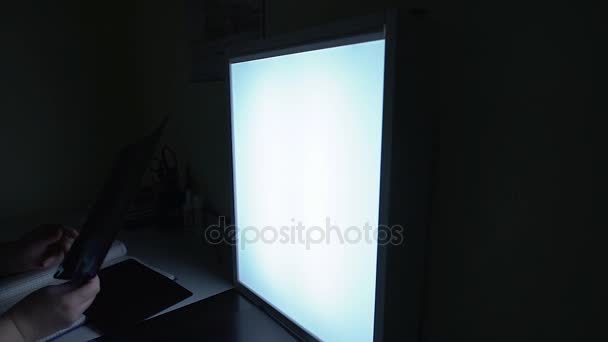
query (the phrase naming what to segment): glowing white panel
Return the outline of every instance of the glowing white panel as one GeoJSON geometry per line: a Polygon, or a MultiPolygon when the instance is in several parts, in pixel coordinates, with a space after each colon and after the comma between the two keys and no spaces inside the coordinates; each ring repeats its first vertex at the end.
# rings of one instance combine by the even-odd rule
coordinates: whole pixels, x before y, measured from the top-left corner
{"type": "Polygon", "coordinates": [[[236,221],[237,229],[237,278],[242,284],[317,338],[327,341],[369,341],[373,340],[377,246],[377,232],[379,201],[384,69],[384,39],[367,42],[254,60],[231,64],[232,127],[236,221]]]}

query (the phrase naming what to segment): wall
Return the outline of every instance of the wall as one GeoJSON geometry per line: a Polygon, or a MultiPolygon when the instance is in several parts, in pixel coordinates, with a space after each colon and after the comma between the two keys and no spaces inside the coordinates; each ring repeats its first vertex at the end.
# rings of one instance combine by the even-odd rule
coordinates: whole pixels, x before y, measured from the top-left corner
{"type": "Polygon", "coordinates": [[[11,7],[3,9],[2,54],[0,66],[3,79],[0,104],[2,123],[0,127],[0,155],[2,155],[0,209],[0,216],[10,216],[44,208],[79,204],[89,196],[84,189],[90,187],[88,178],[81,175],[93,171],[91,164],[94,157],[89,151],[95,147],[96,134],[95,123],[90,120],[88,113],[95,110],[93,84],[87,80],[94,76],[94,62],[89,50],[93,48],[85,39],[92,32],[82,25],[73,10],[48,4],[35,4],[31,2],[19,2],[11,7]]]}
{"type": "MultiPolygon", "coordinates": [[[[591,118],[594,113],[593,79],[599,63],[600,11],[591,7],[583,9],[562,2],[499,5],[495,3],[466,4],[449,2],[357,1],[309,1],[298,3],[269,0],[268,33],[280,33],[359,14],[394,4],[429,7],[439,31],[437,97],[433,215],[423,336],[429,341],[500,341],[583,340],[596,332],[595,319],[600,316],[599,290],[605,288],[595,274],[602,273],[598,248],[590,248],[594,178],[592,173],[591,118]]],[[[230,207],[227,184],[230,178],[226,139],[228,114],[223,83],[185,84],[187,69],[180,39],[180,2],[156,4],[139,2],[132,6],[125,3],[92,7],[42,6],[23,1],[4,11],[1,66],[4,81],[1,97],[0,155],[3,161],[0,176],[0,216],[80,206],[91,201],[114,151],[131,136],[145,131],[167,112],[176,113],[166,138],[185,156],[190,156],[199,186],[211,205],[226,213],[230,207]],[[129,100],[135,87],[137,101],[129,100]]]]}
{"type": "Polygon", "coordinates": [[[185,93],[185,101],[186,109],[183,115],[181,137],[183,154],[188,157],[192,169],[192,173],[195,178],[195,187],[204,198],[205,204],[209,209],[214,210],[223,215],[231,216],[232,200],[231,181],[232,183],[231,164],[230,125],[229,107],[226,95],[226,84],[222,82],[188,83],[185,93]]]}
{"type": "MultiPolygon", "coordinates": [[[[0,62],[3,84],[0,94],[0,111],[2,118],[0,129],[0,155],[2,159],[0,173],[0,217],[44,215],[59,211],[83,208],[90,205],[109,170],[114,156],[121,146],[150,131],[166,115],[174,115],[178,110],[185,77],[184,51],[181,44],[183,15],[181,2],[173,1],[164,3],[107,1],[102,4],[65,0],[54,2],[23,1],[2,5],[2,51],[0,62]]],[[[167,132],[168,141],[178,135],[174,124],[170,123],[167,132]]]]}
{"type": "Polygon", "coordinates": [[[590,128],[593,65],[589,62],[593,53],[592,22],[574,7],[556,2],[548,6],[526,4],[524,12],[521,7],[486,4],[464,11],[455,6],[442,8],[439,12],[441,54],[439,99],[441,103],[435,185],[434,220],[431,233],[432,245],[428,297],[428,340],[456,339],[509,341],[578,340],[593,334],[593,310],[591,273],[587,274],[595,260],[588,248],[587,231],[591,229],[592,179],[590,128]]]}

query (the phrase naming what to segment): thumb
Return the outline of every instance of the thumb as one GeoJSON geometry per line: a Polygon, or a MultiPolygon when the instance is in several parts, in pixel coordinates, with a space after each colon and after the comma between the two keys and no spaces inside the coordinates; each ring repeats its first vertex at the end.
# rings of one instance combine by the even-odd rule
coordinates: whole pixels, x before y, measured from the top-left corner
{"type": "Polygon", "coordinates": [[[91,299],[95,298],[97,294],[100,290],[100,282],[98,276],[96,276],[82,283],[74,283],[70,282],[68,286],[69,288],[69,293],[66,294],[73,302],[82,304],[87,302],[91,299]]]}
{"type": "Polygon", "coordinates": [[[59,284],[47,286],[47,291],[51,294],[55,296],[60,296],[62,295],[70,292],[77,288],[71,281],[67,281],[59,284]]]}
{"type": "Polygon", "coordinates": [[[63,234],[63,233],[59,226],[43,225],[39,229],[30,239],[32,243],[39,245],[48,245],[56,242],[60,240],[63,234]]]}
{"type": "Polygon", "coordinates": [[[47,268],[52,266],[57,265],[63,260],[64,256],[63,252],[58,252],[60,253],[50,254],[46,255],[44,259],[42,261],[40,265],[43,268],[47,268]]]}
{"type": "Polygon", "coordinates": [[[97,276],[92,279],[87,281],[79,282],[72,280],[63,282],[63,283],[47,286],[50,292],[55,295],[63,295],[75,292],[79,290],[84,287],[90,286],[89,284],[93,282],[98,286],[99,284],[99,280],[97,276]]]}

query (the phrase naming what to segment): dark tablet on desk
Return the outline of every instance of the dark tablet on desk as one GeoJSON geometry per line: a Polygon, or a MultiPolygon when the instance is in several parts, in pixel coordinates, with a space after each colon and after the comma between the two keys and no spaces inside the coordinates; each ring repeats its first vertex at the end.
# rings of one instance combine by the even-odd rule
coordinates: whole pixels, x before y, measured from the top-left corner
{"type": "Polygon", "coordinates": [[[100,193],[85,222],[79,235],[65,259],[56,272],[55,278],[79,282],[88,280],[96,275],[111,245],[122,226],[125,213],[140,187],[141,181],[149,161],[153,155],[167,120],[166,118],[161,125],[150,135],[137,142],[123,148],[115,161],[110,175],[100,193]]]}
{"type": "Polygon", "coordinates": [[[229,289],[223,292],[172,311],[141,322],[117,332],[108,333],[92,341],[99,342],[130,342],[135,341],[158,342],[174,341],[185,342],[211,341],[232,342],[297,342],[303,340],[293,335],[264,311],[233,289],[229,289]]]}
{"type": "Polygon", "coordinates": [[[87,320],[95,329],[104,334],[116,332],[134,325],[191,296],[191,292],[165,276],[153,270],[133,259],[129,259],[103,269],[99,273],[101,289],[95,300],[85,313],[87,320]]]}

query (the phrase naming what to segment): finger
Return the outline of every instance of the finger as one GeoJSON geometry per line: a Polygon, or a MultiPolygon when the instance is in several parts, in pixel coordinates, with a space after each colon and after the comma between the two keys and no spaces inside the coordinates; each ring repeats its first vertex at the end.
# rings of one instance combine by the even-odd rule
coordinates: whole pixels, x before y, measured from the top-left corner
{"type": "Polygon", "coordinates": [[[58,253],[50,255],[47,255],[40,265],[43,268],[47,268],[52,266],[57,265],[64,259],[64,255],[63,251],[58,253]]]}
{"type": "Polygon", "coordinates": [[[62,239],[62,246],[64,254],[67,254],[71,248],[75,240],[78,236],[79,235],[78,231],[70,227],[63,226],[64,231],[62,239]]]}
{"type": "Polygon", "coordinates": [[[75,240],[74,238],[69,238],[67,237],[63,239],[61,243],[61,247],[65,255],[66,254],[67,254],[71,248],[75,240]]]}
{"type": "Polygon", "coordinates": [[[96,297],[97,296],[93,297],[81,304],[80,305],[78,308],[79,312],[82,313],[83,313],[89,308],[96,298],[96,297]]]}
{"type": "Polygon", "coordinates": [[[100,290],[100,285],[98,276],[94,277],[81,286],[71,291],[68,295],[73,300],[78,303],[84,303],[92,298],[94,298],[100,290]]]}
{"type": "Polygon", "coordinates": [[[62,227],[63,231],[63,236],[67,238],[76,239],[74,238],[78,237],[79,233],[77,230],[71,227],[65,226],[62,227]]]}
{"type": "Polygon", "coordinates": [[[54,258],[56,258],[63,259],[65,252],[64,254],[64,249],[60,240],[59,242],[51,244],[46,246],[46,249],[41,257],[42,262],[43,261],[47,259],[54,258]]]}
{"type": "Polygon", "coordinates": [[[30,237],[31,240],[36,243],[49,244],[56,242],[60,240],[63,234],[63,232],[59,225],[54,225],[46,224],[41,226],[40,226],[34,231],[30,237]]]}

